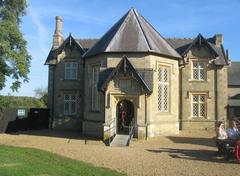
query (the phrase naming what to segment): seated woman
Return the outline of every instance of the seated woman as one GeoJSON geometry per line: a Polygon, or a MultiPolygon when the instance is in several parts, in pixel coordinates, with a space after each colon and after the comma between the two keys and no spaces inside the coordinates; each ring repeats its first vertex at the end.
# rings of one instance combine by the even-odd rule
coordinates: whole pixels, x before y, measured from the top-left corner
{"type": "Polygon", "coordinates": [[[227,132],[229,139],[235,140],[239,138],[240,138],[240,133],[237,127],[237,124],[235,120],[231,120],[230,122],[230,126],[227,132]]]}
{"type": "Polygon", "coordinates": [[[216,132],[217,136],[216,145],[218,149],[218,151],[216,155],[223,155],[224,153],[225,148],[224,147],[225,140],[227,140],[228,136],[226,130],[225,132],[224,123],[221,121],[220,121],[217,126],[217,130],[216,132]]]}

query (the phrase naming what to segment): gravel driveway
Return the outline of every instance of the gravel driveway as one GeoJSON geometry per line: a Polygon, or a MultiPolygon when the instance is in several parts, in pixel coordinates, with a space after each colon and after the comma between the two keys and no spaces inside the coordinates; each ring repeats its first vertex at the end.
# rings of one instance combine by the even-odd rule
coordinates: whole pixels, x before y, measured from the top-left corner
{"type": "Polygon", "coordinates": [[[240,175],[240,165],[224,161],[223,159],[215,158],[213,156],[216,151],[216,147],[212,138],[213,134],[203,132],[199,133],[181,132],[179,135],[166,137],[157,137],[142,141],[133,141],[130,146],[121,148],[117,147],[107,147],[102,141],[91,139],[86,140],[80,135],[76,133],[51,131],[52,130],[44,130],[40,131],[34,131],[21,133],[7,134],[0,134],[0,144],[11,145],[16,146],[37,148],[69,157],[75,159],[84,161],[95,165],[109,168],[127,173],[129,175],[134,175],[141,176],[141,175],[180,176],[236,176],[240,175]]]}

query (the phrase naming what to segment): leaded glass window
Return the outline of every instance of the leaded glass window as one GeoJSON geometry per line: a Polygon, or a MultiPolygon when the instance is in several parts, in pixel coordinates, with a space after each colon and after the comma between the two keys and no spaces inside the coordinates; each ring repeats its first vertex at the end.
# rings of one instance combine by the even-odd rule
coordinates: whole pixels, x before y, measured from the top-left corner
{"type": "Polygon", "coordinates": [[[65,62],[65,79],[71,80],[75,80],[77,79],[77,75],[78,63],[76,62],[65,62]]]}
{"type": "Polygon", "coordinates": [[[158,71],[158,110],[161,112],[168,112],[169,110],[169,79],[170,81],[169,74],[169,68],[167,67],[159,66],[158,71]]]}
{"type": "Polygon", "coordinates": [[[99,93],[97,87],[99,77],[100,67],[101,66],[93,66],[92,69],[92,88],[91,92],[92,100],[92,108],[90,108],[94,111],[99,111],[100,107],[100,102],[99,93]]]}
{"type": "Polygon", "coordinates": [[[192,67],[192,79],[195,80],[206,80],[206,67],[205,63],[195,62],[193,62],[192,67]]]}
{"type": "Polygon", "coordinates": [[[192,116],[195,117],[206,117],[206,95],[192,95],[192,116]]]}
{"type": "Polygon", "coordinates": [[[77,111],[76,109],[77,103],[77,95],[75,94],[64,94],[64,115],[75,115],[77,111]]]}

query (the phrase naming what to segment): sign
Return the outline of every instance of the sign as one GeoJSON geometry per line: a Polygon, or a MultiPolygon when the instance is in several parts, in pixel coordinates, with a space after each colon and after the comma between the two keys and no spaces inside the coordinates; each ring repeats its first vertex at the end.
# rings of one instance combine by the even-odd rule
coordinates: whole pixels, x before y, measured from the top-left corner
{"type": "Polygon", "coordinates": [[[26,109],[17,109],[17,116],[21,118],[27,117],[26,116],[26,109]]]}

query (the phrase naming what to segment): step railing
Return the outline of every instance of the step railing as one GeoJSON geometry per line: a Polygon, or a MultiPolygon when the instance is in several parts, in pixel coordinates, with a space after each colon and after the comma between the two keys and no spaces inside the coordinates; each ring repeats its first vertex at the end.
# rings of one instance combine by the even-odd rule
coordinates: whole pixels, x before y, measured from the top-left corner
{"type": "Polygon", "coordinates": [[[134,135],[134,118],[133,118],[129,125],[129,131],[128,142],[128,146],[130,142],[134,135]]]}
{"type": "Polygon", "coordinates": [[[110,146],[111,143],[116,134],[116,118],[114,118],[110,120],[105,123],[104,122],[103,128],[104,126],[104,141],[108,140],[108,145],[110,146]]]}

